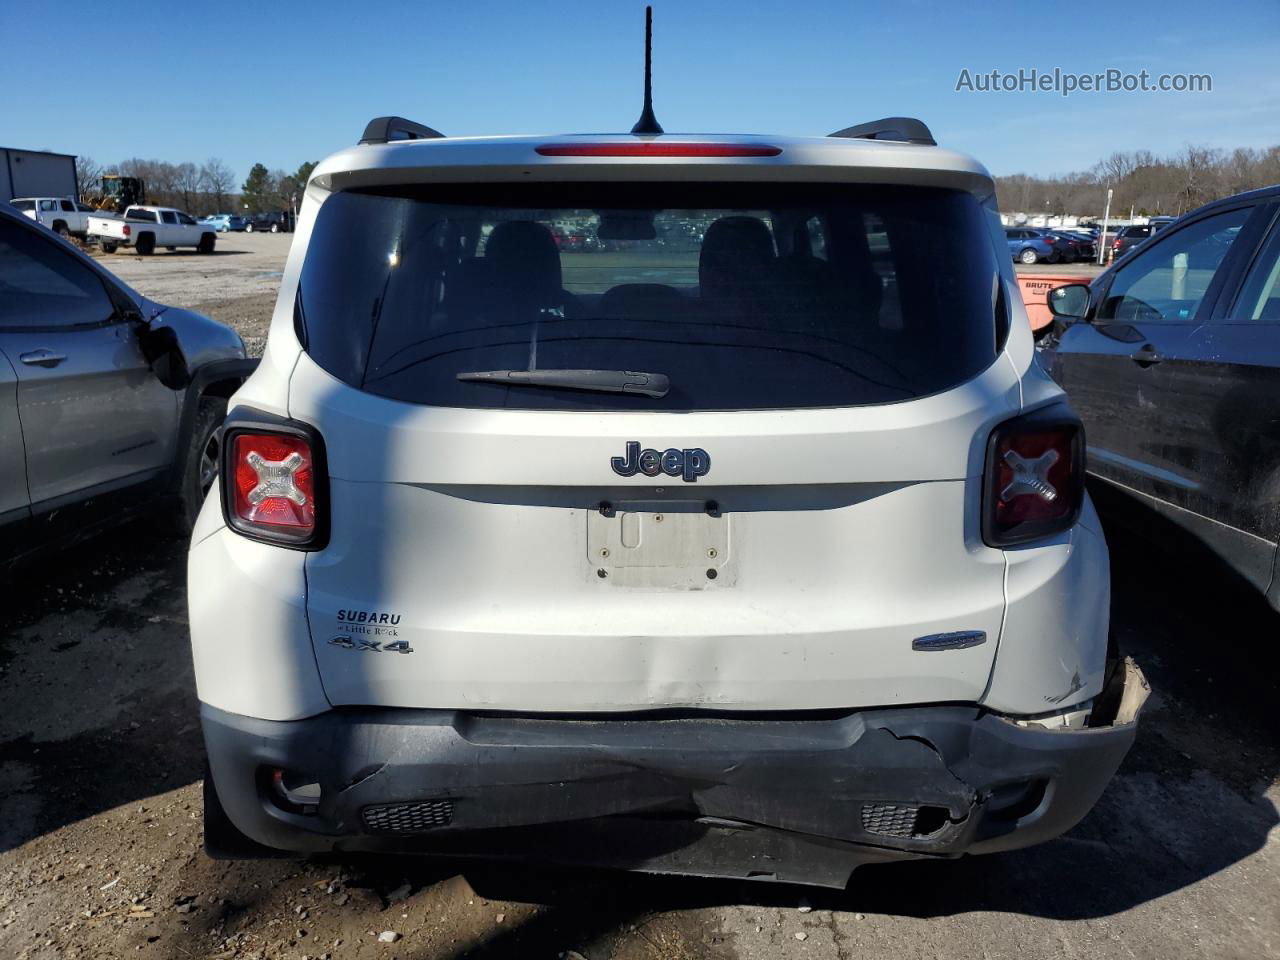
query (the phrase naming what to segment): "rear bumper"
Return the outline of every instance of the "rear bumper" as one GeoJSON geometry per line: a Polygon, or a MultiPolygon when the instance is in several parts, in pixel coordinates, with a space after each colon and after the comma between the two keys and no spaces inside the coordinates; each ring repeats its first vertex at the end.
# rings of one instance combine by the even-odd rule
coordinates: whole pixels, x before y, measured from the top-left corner
{"type": "Polygon", "coordinates": [[[1091,809],[1133,742],[1146,681],[1130,663],[1095,710],[1111,709],[1121,722],[1079,730],[1054,731],[1019,725],[971,707],[937,706],[861,711],[818,719],[564,719],[479,716],[447,711],[335,711],[293,722],[261,721],[202,706],[202,720],[216,795],[234,826],[261,845],[292,852],[383,851],[539,860],[667,873],[768,879],[841,886],[859,863],[1007,850],[1047,840],[1068,830],[1091,809]],[[322,785],[322,797],[313,811],[288,810],[274,799],[273,767],[322,785]]]}

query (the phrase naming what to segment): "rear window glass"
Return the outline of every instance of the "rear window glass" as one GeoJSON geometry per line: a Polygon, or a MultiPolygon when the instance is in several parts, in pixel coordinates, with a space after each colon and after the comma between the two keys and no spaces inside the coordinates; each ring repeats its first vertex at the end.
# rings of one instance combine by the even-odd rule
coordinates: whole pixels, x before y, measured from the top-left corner
{"type": "Polygon", "coordinates": [[[309,244],[300,282],[297,316],[310,354],[327,371],[361,390],[403,401],[455,407],[673,411],[848,406],[902,401],[948,389],[976,375],[994,360],[1000,324],[993,312],[993,280],[998,270],[982,209],[967,193],[938,189],[839,185],[614,183],[442,186],[337,193],[323,203],[309,244]],[[596,370],[659,373],[670,379],[669,393],[660,397],[459,379],[462,374],[507,371],[596,370]]]}

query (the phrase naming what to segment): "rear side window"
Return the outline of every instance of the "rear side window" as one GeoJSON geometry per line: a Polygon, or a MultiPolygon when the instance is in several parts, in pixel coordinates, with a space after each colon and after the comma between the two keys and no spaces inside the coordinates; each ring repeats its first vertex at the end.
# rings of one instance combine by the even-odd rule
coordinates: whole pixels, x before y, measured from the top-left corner
{"type": "Polygon", "coordinates": [[[1231,316],[1233,321],[1280,323],[1280,229],[1275,229],[1260,255],[1251,268],[1231,316]]]}
{"type": "Polygon", "coordinates": [[[997,332],[991,293],[998,268],[980,206],[970,194],[940,189],[839,185],[629,183],[625,184],[514,184],[395,189],[337,193],[324,202],[317,217],[301,277],[297,309],[309,352],[321,366],[353,387],[401,401],[454,407],[682,411],[845,406],[897,402],[938,392],[968,380],[994,361],[997,332]],[[530,369],[637,371],[665,374],[672,385],[664,398],[462,380],[459,374],[530,369]]]}
{"type": "Polygon", "coordinates": [[[11,202],[15,208],[21,211],[30,211],[35,209],[35,203],[31,200],[15,200],[11,202]]]}
{"type": "Polygon", "coordinates": [[[138,209],[131,209],[126,212],[126,219],[131,221],[148,222],[154,223],[157,222],[157,214],[153,211],[138,209]]]}

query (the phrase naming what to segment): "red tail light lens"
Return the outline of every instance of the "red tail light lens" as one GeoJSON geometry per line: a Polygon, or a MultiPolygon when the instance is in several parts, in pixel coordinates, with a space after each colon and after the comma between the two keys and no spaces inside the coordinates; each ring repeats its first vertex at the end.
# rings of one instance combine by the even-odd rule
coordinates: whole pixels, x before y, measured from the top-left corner
{"type": "Polygon", "coordinates": [[[248,538],[306,549],[320,549],[326,513],[327,484],[319,435],[310,427],[262,415],[262,419],[237,411],[227,422],[224,432],[222,472],[223,509],[228,525],[248,538]]]}
{"type": "Polygon", "coordinates": [[[1036,540],[1067,530],[1076,522],[1084,501],[1085,448],[1082,424],[1063,408],[1054,407],[1011,420],[995,428],[989,440],[984,482],[983,531],[985,542],[993,546],[1007,546],[1036,540]]]}
{"type": "Polygon", "coordinates": [[[131,228],[126,224],[122,226],[122,233],[124,237],[129,237],[131,234],[131,228]]]}
{"type": "Polygon", "coordinates": [[[1117,237],[1113,243],[1113,249],[1119,249],[1121,245],[1121,240],[1117,237]]]}
{"type": "Polygon", "coordinates": [[[268,528],[283,528],[309,533],[315,529],[315,507],[313,462],[309,443],[302,439],[272,435],[240,434],[235,437],[232,458],[235,465],[234,485],[236,514],[243,521],[268,528]]]}

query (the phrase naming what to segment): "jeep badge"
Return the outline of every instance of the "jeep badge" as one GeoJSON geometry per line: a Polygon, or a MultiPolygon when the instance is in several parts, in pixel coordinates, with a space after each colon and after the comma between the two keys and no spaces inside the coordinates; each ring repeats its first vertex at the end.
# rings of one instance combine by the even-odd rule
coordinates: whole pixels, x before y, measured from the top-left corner
{"type": "Polygon", "coordinates": [[[709,472],[711,461],[708,453],[703,448],[667,449],[661,452],[652,448],[641,449],[640,442],[632,441],[627,443],[625,456],[611,458],[611,466],[614,472],[621,476],[628,477],[641,473],[649,477],[655,477],[662,473],[672,477],[682,476],[685,482],[696,482],[699,477],[704,476],[709,472]]]}

